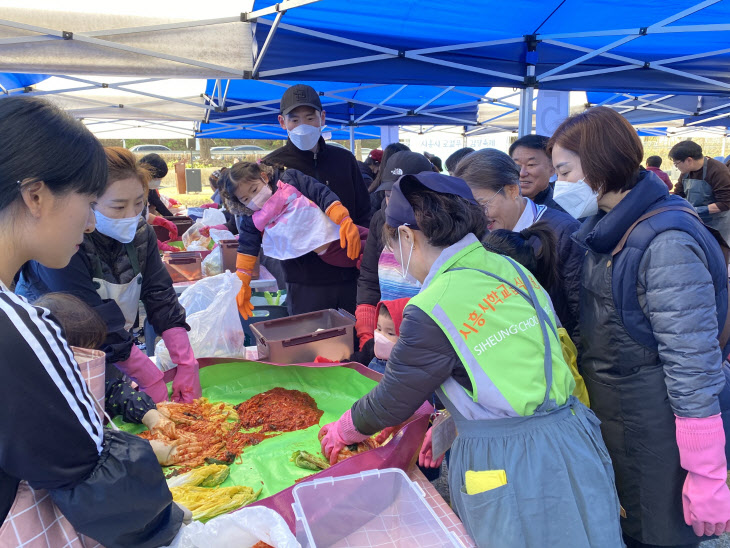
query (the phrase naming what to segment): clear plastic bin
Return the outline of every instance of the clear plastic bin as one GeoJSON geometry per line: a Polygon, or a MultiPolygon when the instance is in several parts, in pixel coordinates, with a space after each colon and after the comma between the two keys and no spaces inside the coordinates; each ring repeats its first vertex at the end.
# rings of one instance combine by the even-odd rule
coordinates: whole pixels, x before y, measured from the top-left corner
{"type": "Polygon", "coordinates": [[[314,480],[295,486],[293,490],[294,503],[293,508],[296,519],[296,537],[304,548],[372,548],[421,548],[464,547],[459,539],[448,531],[425,500],[425,495],[422,489],[408,478],[401,469],[373,470],[354,475],[314,480]]]}

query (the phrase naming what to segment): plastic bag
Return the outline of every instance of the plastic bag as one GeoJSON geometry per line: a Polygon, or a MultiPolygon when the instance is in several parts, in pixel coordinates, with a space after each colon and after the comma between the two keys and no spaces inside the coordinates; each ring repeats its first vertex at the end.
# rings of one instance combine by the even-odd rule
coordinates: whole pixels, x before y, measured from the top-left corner
{"type": "MultiPolygon", "coordinates": [[[[192,349],[196,358],[245,358],[245,335],[242,328],[236,302],[236,297],[242,286],[240,279],[234,274],[225,272],[216,276],[202,279],[186,290],[179,299],[180,304],[185,308],[190,329],[188,335],[192,349]]],[[[163,339],[156,346],[155,353],[158,367],[164,371],[175,367],[171,360],[163,339]]]]}
{"type": "Polygon", "coordinates": [[[223,265],[221,249],[220,247],[216,247],[202,262],[202,270],[204,278],[218,275],[223,272],[223,265]]]}
{"type": "Polygon", "coordinates": [[[182,236],[182,241],[187,251],[205,251],[211,243],[211,239],[202,235],[199,230],[205,226],[201,221],[196,221],[182,236]]]}
{"type": "Polygon", "coordinates": [[[233,235],[230,231],[226,230],[214,229],[210,229],[210,236],[213,241],[217,244],[222,240],[232,240],[237,239],[235,235],[233,235]]]}
{"type": "Polygon", "coordinates": [[[299,544],[282,517],[275,511],[262,507],[254,507],[243,509],[233,513],[217,517],[204,524],[199,522],[194,522],[182,528],[168,548],[225,548],[232,547],[249,548],[261,541],[265,542],[276,548],[302,548],[299,544]]]}
{"type": "Polygon", "coordinates": [[[215,209],[205,209],[201,220],[200,221],[203,225],[207,226],[211,226],[222,225],[226,224],[226,220],[225,216],[221,210],[215,209]]]}

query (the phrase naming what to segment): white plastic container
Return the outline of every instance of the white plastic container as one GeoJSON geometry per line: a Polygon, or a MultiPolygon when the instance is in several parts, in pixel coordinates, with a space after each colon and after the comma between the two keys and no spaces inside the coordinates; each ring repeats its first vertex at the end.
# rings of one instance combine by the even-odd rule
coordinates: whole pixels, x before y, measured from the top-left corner
{"type": "Polygon", "coordinates": [[[296,518],[296,535],[303,548],[372,548],[418,548],[464,547],[454,534],[449,532],[425,500],[425,492],[399,469],[369,470],[353,475],[315,480],[295,486],[293,490],[294,503],[293,508],[296,518]]]}

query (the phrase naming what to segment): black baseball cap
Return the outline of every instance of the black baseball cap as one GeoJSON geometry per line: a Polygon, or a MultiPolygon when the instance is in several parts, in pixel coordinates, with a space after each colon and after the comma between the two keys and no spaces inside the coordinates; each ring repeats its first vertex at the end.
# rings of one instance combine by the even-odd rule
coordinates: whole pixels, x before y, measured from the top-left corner
{"type": "Polygon", "coordinates": [[[399,151],[392,155],[387,161],[385,168],[381,167],[382,173],[380,186],[375,191],[390,191],[397,180],[403,175],[420,173],[424,171],[432,170],[432,165],[430,161],[422,155],[411,151],[399,151]]]}
{"type": "Polygon", "coordinates": [[[281,115],[286,115],[294,109],[301,106],[309,106],[320,112],[322,111],[322,107],[319,95],[312,87],[304,84],[297,84],[287,88],[282,97],[280,103],[280,111],[281,115]]]}
{"type": "Polygon", "coordinates": [[[463,198],[474,204],[478,205],[469,187],[464,180],[434,172],[432,169],[421,173],[403,175],[393,186],[392,193],[385,211],[386,223],[392,227],[398,227],[405,224],[414,229],[418,229],[417,223],[413,209],[401,190],[401,185],[415,180],[427,188],[440,194],[453,195],[463,198]]]}

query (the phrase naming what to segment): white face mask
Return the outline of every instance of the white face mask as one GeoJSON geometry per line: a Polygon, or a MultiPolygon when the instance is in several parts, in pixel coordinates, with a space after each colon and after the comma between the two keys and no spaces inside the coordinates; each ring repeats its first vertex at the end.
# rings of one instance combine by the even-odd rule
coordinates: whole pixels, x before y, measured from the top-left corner
{"type": "Polygon", "coordinates": [[[598,213],[598,196],[583,179],[575,183],[557,180],[554,187],[553,199],[569,214],[577,219],[589,217],[598,213]]]}
{"type": "Polygon", "coordinates": [[[316,127],[306,124],[301,124],[292,130],[288,131],[288,135],[293,144],[302,151],[308,151],[314,148],[320,138],[321,130],[321,125],[316,127]]]}
{"type": "Polygon", "coordinates": [[[161,185],[161,180],[159,179],[152,179],[149,183],[149,189],[159,189],[161,185]]]}
{"type": "Polygon", "coordinates": [[[374,351],[376,358],[383,360],[388,360],[395,344],[395,343],[378,331],[376,330],[374,333],[374,351]]]}
{"type": "Polygon", "coordinates": [[[96,230],[103,234],[120,242],[125,244],[133,241],[140,219],[140,214],[130,218],[114,219],[107,217],[98,211],[94,211],[96,222],[96,230]]]}
{"type": "Polygon", "coordinates": [[[412,240],[410,251],[408,257],[407,263],[404,264],[401,242],[401,234],[398,230],[398,240],[400,256],[400,262],[402,270],[401,275],[404,280],[409,279],[410,275],[408,271],[414,247],[414,243],[412,240]]]}
{"type": "Polygon", "coordinates": [[[253,211],[257,211],[261,209],[266,202],[272,195],[273,193],[269,185],[264,180],[264,185],[248,203],[246,204],[249,209],[253,211]]]}

